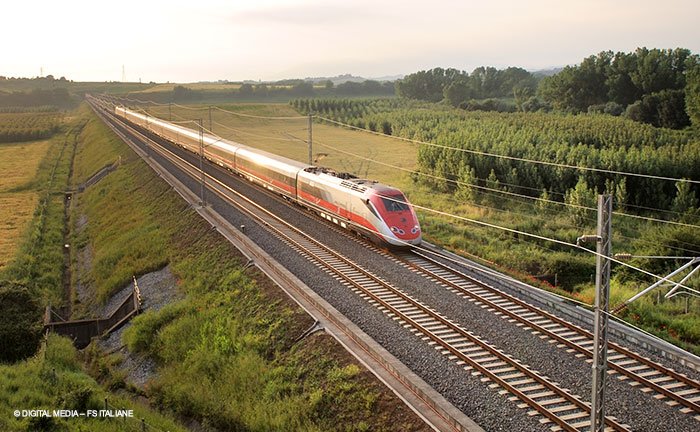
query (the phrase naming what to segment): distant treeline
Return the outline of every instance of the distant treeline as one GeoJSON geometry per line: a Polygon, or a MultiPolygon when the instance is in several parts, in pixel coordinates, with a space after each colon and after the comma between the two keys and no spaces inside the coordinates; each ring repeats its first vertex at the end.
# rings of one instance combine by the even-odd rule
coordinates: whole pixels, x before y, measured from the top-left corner
{"type": "Polygon", "coordinates": [[[406,76],[403,80],[397,81],[396,86],[397,96],[402,97],[437,102],[443,100],[455,107],[460,106],[464,108],[472,101],[487,99],[513,97],[515,93],[533,95],[537,87],[537,77],[522,68],[512,67],[502,70],[491,67],[478,67],[470,74],[466,72],[451,68],[445,69],[437,68],[426,71],[422,71],[406,76]]]}
{"type": "Polygon", "coordinates": [[[26,107],[45,107],[50,106],[54,107],[67,108],[74,106],[74,100],[66,88],[56,88],[51,90],[39,89],[35,89],[28,92],[17,91],[9,92],[0,91],[0,108],[4,111],[9,111],[10,107],[17,108],[17,111],[26,111],[26,107]]]}
{"type": "Polygon", "coordinates": [[[544,100],[551,103],[555,108],[576,113],[585,112],[608,112],[613,114],[625,112],[627,117],[659,127],[679,129],[691,124],[686,108],[686,90],[688,79],[697,80],[697,71],[700,66],[700,58],[686,49],[662,50],[656,49],[638,48],[634,53],[628,53],[607,51],[585,58],[580,65],[567,67],[554,76],[544,78],[540,84],[539,93],[544,100]]]}
{"type": "Polygon", "coordinates": [[[397,82],[396,89],[399,97],[435,102],[443,101],[453,106],[472,111],[526,112],[555,110],[570,113],[601,113],[625,116],[633,120],[665,128],[681,129],[693,123],[700,127],[700,58],[688,50],[680,48],[669,50],[640,48],[631,53],[606,51],[586,58],[577,66],[567,66],[557,74],[540,79],[535,75],[520,68],[498,69],[479,67],[470,74],[464,71],[438,68],[414,73],[397,82]]]}
{"type": "Polygon", "coordinates": [[[194,103],[207,100],[219,100],[254,101],[270,99],[289,99],[303,97],[385,97],[394,95],[394,82],[381,82],[370,80],[362,82],[353,82],[349,81],[335,86],[332,81],[328,81],[321,87],[316,87],[310,82],[302,80],[285,80],[271,84],[262,83],[258,84],[243,83],[238,89],[213,90],[209,89],[193,89],[183,85],[175,86],[172,91],[152,92],[147,94],[139,93],[132,93],[127,96],[131,98],[162,103],[174,102],[187,103],[194,103]]]}

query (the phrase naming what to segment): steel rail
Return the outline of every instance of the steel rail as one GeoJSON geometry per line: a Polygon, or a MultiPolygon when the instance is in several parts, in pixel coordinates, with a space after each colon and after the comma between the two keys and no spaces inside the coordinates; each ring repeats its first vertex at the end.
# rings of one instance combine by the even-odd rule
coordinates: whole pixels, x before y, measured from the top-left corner
{"type": "MultiPolygon", "coordinates": [[[[456,289],[495,310],[514,319],[535,330],[587,356],[592,358],[593,353],[584,347],[534,322],[538,319],[547,319],[574,332],[580,336],[584,336],[592,342],[593,337],[591,333],[580,327],[564,320],[535,306],[529,304],[515,297],[489,286],[421,253],[414,251],[412,253],[445,271],[449,272],[464,279],[469,283],[476,285],[529,311],[540,315],[537,319],[527,318],[476,293],[416,263],[406,259],[400,253],[393,256],[401,262],[452,288],[456,289]]],[[[700,413],[700,405],[659,385],[613,361],[608,359],[608,367],[625,376],[659,393],[697,413],[700,413]]],[[[612,342],[608,342],[609,349],[632,359],[648,368],[670,377],[687,387],[695,388],[700,394],[700,384],[688,377],[629,350],[612,342]]],[[[623,360],[619,358],[615,360],[623,360]]]]}

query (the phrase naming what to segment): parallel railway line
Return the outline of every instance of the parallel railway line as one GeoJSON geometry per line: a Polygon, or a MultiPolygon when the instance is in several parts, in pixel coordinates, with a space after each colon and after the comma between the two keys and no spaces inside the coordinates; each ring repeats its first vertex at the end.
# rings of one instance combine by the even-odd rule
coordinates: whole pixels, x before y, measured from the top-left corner
{"type": "MultiPolygon", "coordinates": [[[[459,296],[464,296],[471,301],[476,301],[488,307],[488,310],[515,323],[519,326],[546,337],[571,353],[592,358],[593,333],[504,292],[468,276],[418,251],[393,255],[396,261],[445,286],[459,296]]],[[[680,405],[683,412],[694,414],[700,421],[700,383],[686,376],[610,341],[608,353],[608,369],[619,374],[618,379],[623,380],[629,379],[631,385],[643,385],[642,392],[657,392],[657,398],[669,398],[668,405],[680,405]]]]}

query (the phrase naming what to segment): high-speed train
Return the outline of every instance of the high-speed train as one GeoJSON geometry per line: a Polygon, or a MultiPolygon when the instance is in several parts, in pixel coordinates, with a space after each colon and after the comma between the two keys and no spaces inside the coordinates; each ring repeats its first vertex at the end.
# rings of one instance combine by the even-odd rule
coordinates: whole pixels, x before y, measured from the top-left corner
{"type": "MultiPolygon", "coordinates": [[[[364,235],[382,244],[401,247],[415,246],[421,243],[421,230],[414,210],[400,190],[371,180],[361,179],[347,173],[338,173],[330,169],[309,165],[204,133],[203,139],[204,155],[207,159],[304,207],[345,229],[364,235]]],[[[114,109],[115,114],[197,154],[200,152],[200,136],[197,131],[133,111],[117,105],[114,109]]]]}

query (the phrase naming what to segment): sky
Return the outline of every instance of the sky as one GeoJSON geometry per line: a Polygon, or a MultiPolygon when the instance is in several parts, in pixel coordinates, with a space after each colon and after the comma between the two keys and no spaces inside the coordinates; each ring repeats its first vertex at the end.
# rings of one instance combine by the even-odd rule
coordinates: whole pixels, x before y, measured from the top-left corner
{"type": "Polygon", "coordinates": [[[700,54],[700,2],[680,0],[653,1],[645,0],[484,0],[480,1],[348,0],[254,0],[197,0],[83,1],[7,0],[3,5],[3,23],[0,30],[0,75],[11,77],[32,77],[49,74],[77,81],[122,81],[123,66],[127,81],[184,82],[227,80],[234,81],[334,76],[348,73],[367,78],[400,75],[438,67],[451,67],[470,72],[477,66],[517,67],[536,70],[579,63],[584,57],[606,50],[630,52],[641,46],[652,48],[686,48],[700,54]]]}

